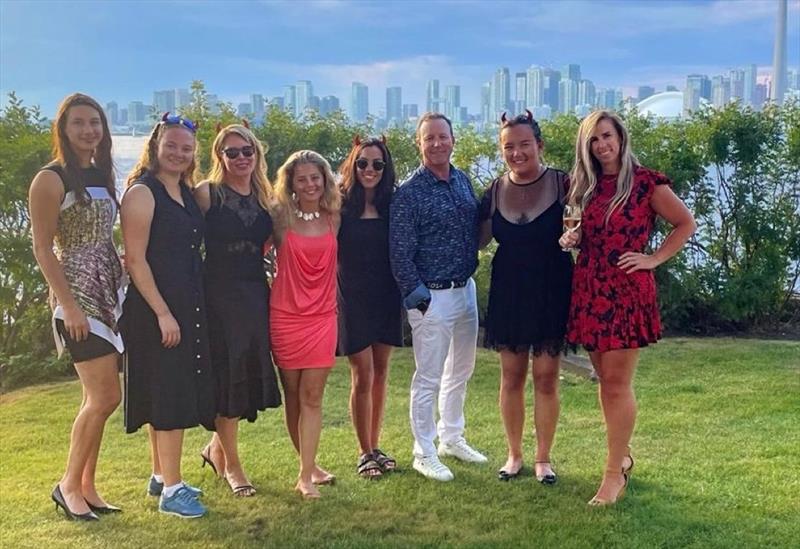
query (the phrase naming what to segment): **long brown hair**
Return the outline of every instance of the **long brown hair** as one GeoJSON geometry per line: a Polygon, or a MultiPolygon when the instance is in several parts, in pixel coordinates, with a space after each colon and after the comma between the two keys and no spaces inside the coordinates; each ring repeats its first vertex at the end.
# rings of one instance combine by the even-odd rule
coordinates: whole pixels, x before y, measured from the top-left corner
{"type": "Polygon", "coordinates": [[[381,178],[376,187],[373,202],[381,218],[387,219],[389,214],[389,205],[396,186],[396,178],[394,165],[391,154],[386,145],[384,136],[380,138],[372,137],[362,140],[359,136],[355,136],[352,149],[340,166],[339,172],[341,189],[343,195],[342,214],[349,217],[360,217],[364,213],[366,197],[364,189],[357,179],[357,169],[355,164],[361,152],[368,147],[376,147],[381,151],[382,159],[385,163],[381,178]]]}
{"type": "Polygon", "coordinates": [[[103,133],[101,139],[92,156],[93,165],[101,174],[109,195],[116,201],[116,195],[114,169],[111,153],[112,144],[110,128],[105,113],[97,101],[89,96],[82,93],[73,93],[62,100],[58,108],[53,124],[52,139],[53,143],[52,148],[53,162],[59,165],[63,168],[66,180],[64,185],[75,190],[76,197],[79,203],[85,204],[92,200],[85,190],[85,183],[78,158],[72,148],[66,133],[66,126],[70,108],[77,106],[87,106],[97,111],[101,120],[103,133]]]}
{"type": "Polygon", "coordinates": [[[255,149],[255,166],[250,178],[250,187],[255,194],[260,205],[267,211],[271,205],[272,191],[267,175],[267,165],[264,148],[261,143],[249,128],[243,125],[232,124],[220,129],[212,145],[212,166],[207,178],[211,191],[216,193],[221,202],[225,200],[221,188],[225,178],[225,170],[223,156],[223,145],[226,138],[230,135],[236,135],[242,138],[255,149]]]}
{"type": "Polygon", "coordinates": [[[159,141],[167,129],[175,127],[180,128],[190,132],[195,138],[195,149],[190,166],[181,175],[181,180],[191,188],[194,187],[196,180],[199,179],[199,171],[197,159],[197,143],[195,133],[184,125],[179,123],[173,124],[167,123],[164,119],[156,124],[151,133],[141,155],[139,160],[129,175],[125,183],[126,188],[132,185],[146,173],[155,174],[159,171],[160,167],[158,163],[157,154],[159,141]]]}

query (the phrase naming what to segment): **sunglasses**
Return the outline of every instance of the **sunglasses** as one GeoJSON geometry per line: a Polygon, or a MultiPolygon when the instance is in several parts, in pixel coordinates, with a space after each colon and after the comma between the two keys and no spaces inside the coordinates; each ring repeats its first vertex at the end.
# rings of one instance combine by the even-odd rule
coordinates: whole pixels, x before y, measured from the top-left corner
{"type": "Polygon", "coordinates": [[[162,117],[161,123],[165,125],[180,125],[188,129],[193,133],[197,132],[197,127],[191,120],[175,115],[166,115],[162,117]]]}
{"type": "Polygon", "coordinates": [[[227,148],[222,151],[228,159],[235,159],[239,157],[240,153],[245,157],[248,158],[252,157],[255,153],[255,150],[253,146],[246,146],[239,148],[235,147],[231,147],[227,148]]]}
{"type": "MultiPolygon", "coordinates": [[[[386,165],[385,161],[377,159],[372,160],[372,166],[375,171],[382,171],[386,165]]],[[[356,162],[357,168],[361,170],[366,170],[369,165],[369,160],[364,158],[359,158],[356,162]]]]}

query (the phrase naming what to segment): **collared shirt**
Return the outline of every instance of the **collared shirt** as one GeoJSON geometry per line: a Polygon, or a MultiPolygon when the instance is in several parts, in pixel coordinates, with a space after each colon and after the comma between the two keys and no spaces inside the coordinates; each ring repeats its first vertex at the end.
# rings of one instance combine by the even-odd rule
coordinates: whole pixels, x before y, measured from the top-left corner
{"type": "Polygon", "coordinates": [[[468,279],[477,268],[478,232],[477,214],[478,203],[469,180],[465,174],[451,165],[449,181],[439,180],[428,168],[421,166],[399,187],[392,201],[390,215],[390,255],[392,271],[404,298],[405,308],[413,308],[422,300],[431,297],[425,282],[468,279]]]}

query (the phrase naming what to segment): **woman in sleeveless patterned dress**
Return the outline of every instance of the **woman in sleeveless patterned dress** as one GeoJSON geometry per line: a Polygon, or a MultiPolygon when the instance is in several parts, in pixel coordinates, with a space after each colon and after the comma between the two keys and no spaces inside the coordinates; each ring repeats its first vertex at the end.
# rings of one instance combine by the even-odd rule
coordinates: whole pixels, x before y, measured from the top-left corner
{"type": "Polygon", "coordinates": [[[340,195],[328,162],[316,152],[304,150],[292,154],[278,171],[275,193],[274,221],[277,252],[277,272],[270,298],[270,328],[272,349],[284,389],[286,424],[293,444],[300,457],[300,473],[295,489],[305,498],[317,498],[321,495],[316,485],[333,483],[334,477],[315,464],[322,423],[322,401],[327,377],[334,364],[337,339],[337,304],[336,300],[337,236],[339,225],[340,195]]]}
{"type": "Polygon", "coordinates": [[[93,98],[77,93],[66,97],[58,109],[53,128],[54,161],[37,174],[30,187],[29,199],[34,255],[50,287],[56,345],[60,355],[64,347],[69,350],[83,388],[83,402],[73,425],[66,471],[52,492],[52,498],[68,517],[77,520],[97,520],[99,514],[118,512],[118,508],[107,504],[95,489],[95,471],[105,422],[120,402],[118,363],[123,346],[117,323],[121,311],[123,272],[113,241],[113,229],[118,207],[111,154],[111,138],[107,119],[100,105],[93,98]]]}
{"type": "Polygon", "coordinates": [[[565,232],[558,241],[565,249],[581,244],[574,270],[567,338],[570,343],[584,345],[599,378],[599,396],[607,431],[607,457],[603,480],[589,505],[607,505],[615,503],[624,493],[633,464],[629,445],[635,423],[636,403],[632,385],[640,348],[660,339],[661,330],[653,270],[678,252],[694,232],[696,227],[692,214],[670,188],[670,182],[664,175],[640,166],[632,153],[627,131],[619,117],[611,111],[596,111],[585,118],[580,125],[576,142],[575,165],[570,177],[569,203],[579,205],[582,211],[581,232],[565,232]],[[652,255],[645,252],[657,215],[675,227],[652,255]]]}

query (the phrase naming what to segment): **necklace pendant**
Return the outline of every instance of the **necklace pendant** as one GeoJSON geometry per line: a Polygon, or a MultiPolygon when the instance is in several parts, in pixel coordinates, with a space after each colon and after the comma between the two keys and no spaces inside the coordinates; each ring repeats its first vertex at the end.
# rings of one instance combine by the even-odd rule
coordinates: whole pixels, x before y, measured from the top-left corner
{"type": "Polygon", "coordinates": [[[310,212],[306,213],[298,209],[295,213],[297,218],[306,221],[311,221],[320,217],[320,212],[318,211],[310,212]]]}

